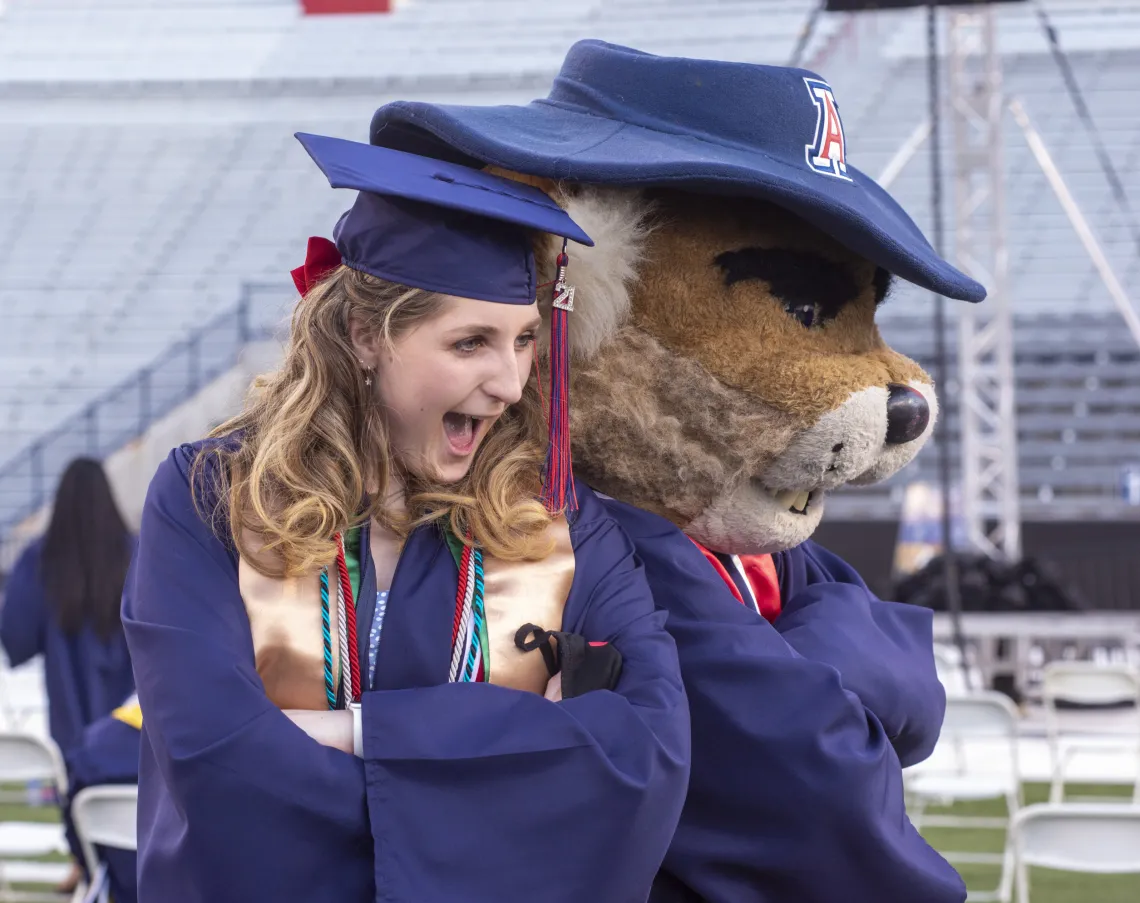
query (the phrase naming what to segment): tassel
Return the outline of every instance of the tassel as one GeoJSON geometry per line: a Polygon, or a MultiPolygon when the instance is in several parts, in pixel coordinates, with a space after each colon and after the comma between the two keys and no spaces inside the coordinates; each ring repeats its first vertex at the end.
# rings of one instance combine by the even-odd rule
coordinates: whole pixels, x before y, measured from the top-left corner
{"type": "Polygon", "coordinates": [[[577,511],[578,505],[573,484],[569,421],[569,372],[568,315],[573,309],[575,287],[566,285],[566,273],[568,258],[566,251],[567,243],[564,239],[562,251],[557,258],[557,274],[552,293],[550,354],[549,441],[543,476],[543,504],[550,513],[571,515],[577,511]]]}

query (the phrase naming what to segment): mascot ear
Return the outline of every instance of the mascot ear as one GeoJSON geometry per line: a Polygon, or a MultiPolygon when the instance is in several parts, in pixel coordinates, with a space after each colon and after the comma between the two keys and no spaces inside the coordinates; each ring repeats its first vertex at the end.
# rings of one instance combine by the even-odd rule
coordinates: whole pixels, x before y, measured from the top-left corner
{"type": "MultiPolygon", "coordinates": [[[[652,206],[638,190],[572,183],[560,183],[550,179],[521,174],[492,167],[489,171],[539,188],[557,201],[596,243],[592,248],[569,242],[568,282],[576,287],[574,312],[569,318],[571,355],[577,359],[589,359],[627,321],[631,309],[630,289],[637,278],[647,238],[652,228],[652,206]]],[[[545,235],[542,246],[535,249],[541,282],[554,280],[553,264],[562,245],[562,238],[545,235]]],[[[540,293],[539,302],[545,307],[549,305],[549,298],[540,293]]]]}

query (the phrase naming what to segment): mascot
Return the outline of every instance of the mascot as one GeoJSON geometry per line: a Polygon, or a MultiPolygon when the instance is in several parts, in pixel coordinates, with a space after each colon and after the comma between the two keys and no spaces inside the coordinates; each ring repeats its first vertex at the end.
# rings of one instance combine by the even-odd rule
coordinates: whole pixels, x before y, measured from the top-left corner
{"type": "Polygon", "coordinates": [[[925,759],[938,736],[945,700],[933,667],[930,612],[876,599],[848,565],[810,541],[830,489],[887,478],[911,460],[930,435],[938,408],[930,377],[882,341],[874,317],[896,277],[964,301],[981,301],[985,290],[938,257],[911,220],[884,190],[850,164],[836,94],[826,80],[805,70],[654,56],[594,40],[573,46],[549,96],[523,107],[468,107],[399,102],[382,107],[373,118],[371,142],[503,171],[551,192],[595,240],[596,248],[572,250],[569,268],[579,299],[571,319],[574,466],[602,493],[635,543],[680,654],[693,720],[693,772],[683,820],[650,898],[655,902],[957,903],[966,897],[960,878],[918,835],[904,813],[901,767],[925,759]]]}

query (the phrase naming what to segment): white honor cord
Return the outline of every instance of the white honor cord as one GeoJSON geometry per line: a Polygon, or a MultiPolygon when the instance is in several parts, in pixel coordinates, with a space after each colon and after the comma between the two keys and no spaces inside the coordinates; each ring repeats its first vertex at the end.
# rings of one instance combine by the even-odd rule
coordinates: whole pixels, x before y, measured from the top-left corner
{"type": "Polygon", "coordinates": [[[353,721],[353,755],[363,758],[362,714],[362,710],[361,703],[349,703],[348,708],[352,715],[353,721]]]}
{"type": "Polygon", "coordinates": [[[347,607],[342,583],[338,579],[337,600],[338,610],[341,683],[343,690],[343,695],[346,702],[352,702],[351,685],[347,614],[347,607]]]}
{"type": "Polygon", "coordinates": [[[467,640],[470,630],[475,579],[474,564],[473,559],[468,567],[466,587],[460,626],[453,651],[449,677],[449,682],[455,682],[459,680],[462,672],[463,657],[467,647],[467,640]]]}

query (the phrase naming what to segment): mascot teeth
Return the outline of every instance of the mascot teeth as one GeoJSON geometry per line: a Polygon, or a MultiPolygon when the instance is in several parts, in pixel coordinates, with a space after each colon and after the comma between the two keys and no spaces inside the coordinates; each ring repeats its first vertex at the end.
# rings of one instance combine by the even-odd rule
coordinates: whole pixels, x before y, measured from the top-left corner
{"type": "Polygon", "coordinates": [[[784,490],[773,495],[778,503],[794,513],[805,515],[811,498],[811,493],[807,491],[784,490]]]}

